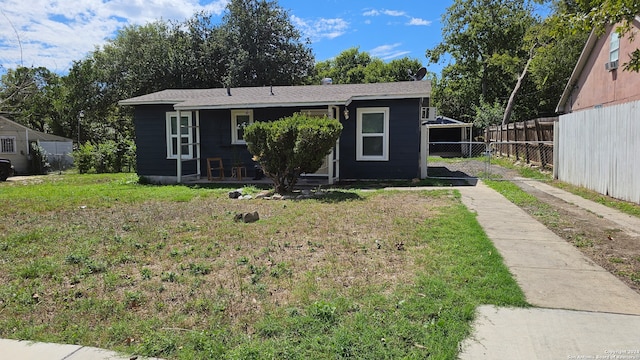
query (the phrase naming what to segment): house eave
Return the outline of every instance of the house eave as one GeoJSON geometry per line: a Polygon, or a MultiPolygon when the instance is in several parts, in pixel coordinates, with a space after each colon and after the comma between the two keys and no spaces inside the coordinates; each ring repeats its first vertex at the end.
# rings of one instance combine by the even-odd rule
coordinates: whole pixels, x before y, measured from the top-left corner
{"type": "Polygon", "coordinates": [[[386,99],[391,100],[403,99],[428,98],[432,95],[426,93],[417,93],[413,94],[409,94],[389,95],[370,95],[360,96],[356,95],[349,99],[346,103],[347,106],[351,104],[354,101],[380,100],[386,99]]]}
{"type": "Polygon", "coordinates": [[[306,102],[284,103],[240,103],[234,104],[212,105],[187,105],[175,104],[174,109],[184,111],[207,110],[243,109],[268,108],[297,107],[328,106],[338,106],[345,105],[345,102],[341,101],[329,102],[323,101],[325,102],[306,102]]]}
{"type": "Polygon", "coordinates": [[[417,94],[385,95],[358,96],[358,95],[352,97],[345,101],[343,100],[291,102],[266,102],[244,103],[230,103],[217,105],[180,103],[175,104],[174,109],[179,110],[191,111],[196,110],[218,110],[222,109],[253,108],[295,107],[316,106],[349,106],[352,102],[357,101],[396,99],[406,99],[430,97],[429,93],[421,93],[417,94]]]}
{"type": "Polygon", "coordinates": [[[573,91],[573,88],[577,82],[582,71],[589,59],[590,54],[599,38],[595,30],[592,30],[582,51],[579,58],[577,63],[572,73],[562,94],[559,102],[555,110],[556,113],[562,113],[566,112],[565,107],[567,101],[573,91]]]}
{"type": "Polygon", "coordinates": [[[122,100],[118,102],[118,105],[122,106],[126,106],[149,105],[175,105],[180,103],[184,101],[185,100],[155,100],[157,101],[151,100],[144,101],[128,100],[122,100]]]}

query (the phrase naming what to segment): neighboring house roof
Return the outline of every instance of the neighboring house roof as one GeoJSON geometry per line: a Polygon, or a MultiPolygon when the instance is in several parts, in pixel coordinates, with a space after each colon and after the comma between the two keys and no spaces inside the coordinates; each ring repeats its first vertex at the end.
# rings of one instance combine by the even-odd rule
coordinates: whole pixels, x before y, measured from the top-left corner
{"type": "Polygon", "coordinates": [[[257,87],[199,89],[183,90],[177,89],[167,90],[119,101],[120,105],[172,104],[178,110],[249,108],[282,107],[289,106],[342,105],[347,105],[355,100],[390,99],[397,99],[430,97],[431,91],[431,81],[408,81],[406,82],[355,84],[257,87]]]}
{"type": "MultiPolygon", "coordinates": [[[[579,79],[581,74],[591,55],[592,51],[598,40],[599,36],[594,29],[590,34],[569,80],[563,92],[555,111],[559,113],[565,112],[565,106],[573,91],[573,89],[579,79]]],[[[635,20],[640,23],[640,16],[636,16],[635,20]]]]}
{"type": "Polygon", "coordinates": [[[59,136],[51,134],[44,133],[27,127],[23,125],[13,121],[3,116],[0,116],[0,134],[5,134],[8,130],[14,132],[18,130],[21,132],[25,131],[28,132],[29,140],[47,141],[68,142],[72,142],[73,140],[59,136]],[[8,124],[9,125],[2,125],[2,121],[8,124]]]}
{"type": "Polygon", "coordinates": [[[450,118],[445,116],[440,115],[435,118],[435,120],[429,120],[422,123],[424,125],[457,125],[470,126],[474,124],[464,122],[450,118]]]}

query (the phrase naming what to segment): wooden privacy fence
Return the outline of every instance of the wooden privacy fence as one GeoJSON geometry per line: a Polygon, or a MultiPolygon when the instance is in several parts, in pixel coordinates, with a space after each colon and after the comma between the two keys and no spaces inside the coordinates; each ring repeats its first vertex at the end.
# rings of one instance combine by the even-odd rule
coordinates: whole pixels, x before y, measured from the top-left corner
{"type": "Polygon", "coordinates": [[[492,143],[492,148],[499,156],[513,157],[524,160],[528,163],[532,163],[543,166],[553,165],[553,153],[554,123],[559,119],[556,117],[540,118],[521,122],[490,126],[485,129],[485,141],[492,143]]]}

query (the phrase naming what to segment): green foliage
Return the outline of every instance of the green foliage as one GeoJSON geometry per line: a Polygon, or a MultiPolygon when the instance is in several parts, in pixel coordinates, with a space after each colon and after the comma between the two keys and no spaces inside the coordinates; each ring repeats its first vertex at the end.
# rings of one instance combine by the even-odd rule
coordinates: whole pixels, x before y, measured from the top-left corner
{"type": "Polygon", "coordinates": [[[234,86],[299,85],[310,73],[313,69],[314,58],[308,42],[304,43],[300,40],[301,34],[292,24],[288,12],[278,5],[277,1],[269,0],[231,0],[227,6],[227,11],[218,30],[219,45],[223,56],[221,60],[226,65],[224,83],[234,86]]]}
{"type": "Polygon", "coordinates": [[[75,165],[79,173],[84,174],[89,172],[93,167],[93,156],[95,149],[94,145],[90,143],[86,143],[80,145],[78,149],[73,152],[72,157],[73,155],[75,165]]]}
{"type": "Polygon", "coordinates": [[[480,128],[484,128],[491,125],[496,125],[501,123],[504,112],[504,106],[497,100],[492,104],[487,103],[481,97],[480,104],[474,108],[475,112],[475,117],[473,122],[474,126],[480,128]]]}
{"type": "Polygon", "coordinates": [[[31,149],[30,154],[31,156],[29,164],[30,174],[46,174],[50,166],[47,162],[47,155],[45,150],[40,146],[36,143],[31,143],[30,146],[31,149]]]}
{"type": "Polygon", "coordinates": [[[292,191],[301,173],[312,173],[317,171],[322,165],[324,159],[334,146],[342,131],[342,124],[334,119],[310,117],[296,112],[293,116],[270,122],[256,122],[246,127],[244,137],[247,142],[249,152],[254,155],[254,159],[259,162],[266,176],[274,181],[275,191],[282,194],[292,191]]]}
{"type": "Polygon", "coordinates": [[[537,22],[528,0],[506,1],[476,0],[455,0],[443,16],[443,30],[442,42],[432,49],[427,50],[426,55],[434,64],[446,55],[451,56],[455,61],[445,67],[434,92],[434,96],[440,112],[452,117],[469,122],[475,118],[475,107],[479,106],[481,97],[490,104],[507,99],[528,56],[528,49],[523,49],[523,39],[527,29],[537,22]]]}
{"type": "Polygon", "coordinates": [[[10,69],[0,78],[0,113],[11,114],[11,119],[30,128],[43,132],[49,132],[57,127],[61,116],[56,111],[54,104],[54,99],[58,98],[61,90],[61,81],[59,76],[43,67],[21,67],[10,69]]]}
{"type": "Polygon", "coordinates": [[[131,139],[125,139],[119,142],[111,140],[106,140],[96,145],[89,143],[81,144],[78,149],[73,152],[74,161],[79,172],[83,174],[91,172],[100,173],[116,173],[129,170],[135,167],[135,145],[131,139]]]}
{"type": "Polygon", "coordinates": [[[350,84],[367,83],[388,82],[405,81],[412,80],[407,72],[416,73],[422,66],[419,60],[406,57],[399,59],[395,59],[387,63],[377,58],[373,57],[367,52],[360,52],[358,47],[354,47],[341,52],[336,58],[316,63],[315,68],[315,75],[309,79],[311,84],[319,84],[323,78],[331,78],[335,84],[350,84]]]}
{"type": "MultiPolygon", "coordinates": [[[[640,13],[640,3],[636,0],[575,0],[577,11],[566,18],[570,21],[567,26],[572,27],[578,31],[586,32],[594,29],[599,33],[603,33],[607,26],[614,24],[618,24],[621,26],[616,30],[623,36],[627,35],[634,38],[635,36],[632,30],[632,23],[640,13]]],[[[629,57],[629,62],[623,62],[624,70],[637,72],[640,71],[640,47],[632,51],[628,51],[629,57]]],[[[626,60],[621,57],[621,60],[626,60]]]]}

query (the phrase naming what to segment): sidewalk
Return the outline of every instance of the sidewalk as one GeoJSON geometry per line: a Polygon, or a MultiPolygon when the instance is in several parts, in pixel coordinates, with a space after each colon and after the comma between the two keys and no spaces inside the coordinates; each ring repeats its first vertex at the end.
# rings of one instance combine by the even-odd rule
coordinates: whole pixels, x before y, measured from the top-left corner
{"type": "MultiPolygon", "coordinates": [[[[142,360],[142,357],[128,356],[114,352],[91,347],[85,347],[77,345],[71,345],[47,343],[37,343],[26,341],[0,339],[0,356],[2,359],[21,360],[126,360],[137,359],[142,360]]],[[[150,359],[161,360],[153,358],[143,358],[150,359]]]]}
{"type": "MultiPolygon", "coordinates": [[[[480,182],[474,187],[459,187],[463,203],[472,211],[476,212],[478,221],[503,257],[506,264],[525,294],[527,301],[536,308],[499,308],[492,306],[479,307],[473,335],[463,343],[459,359],[562,359],[581,358],[585,359],[608,358],[640,359],[640,339],[636,331],[640,328],[640,295],[628,287],[614,276],[587,258],[583,254],[498,193],[480,182]]],[[[626,231],[640,234],[640,224],[636,219],[610,209],[541,183],[531,182],[532,186],[597,213],[623,223],[626,231]]]]}

